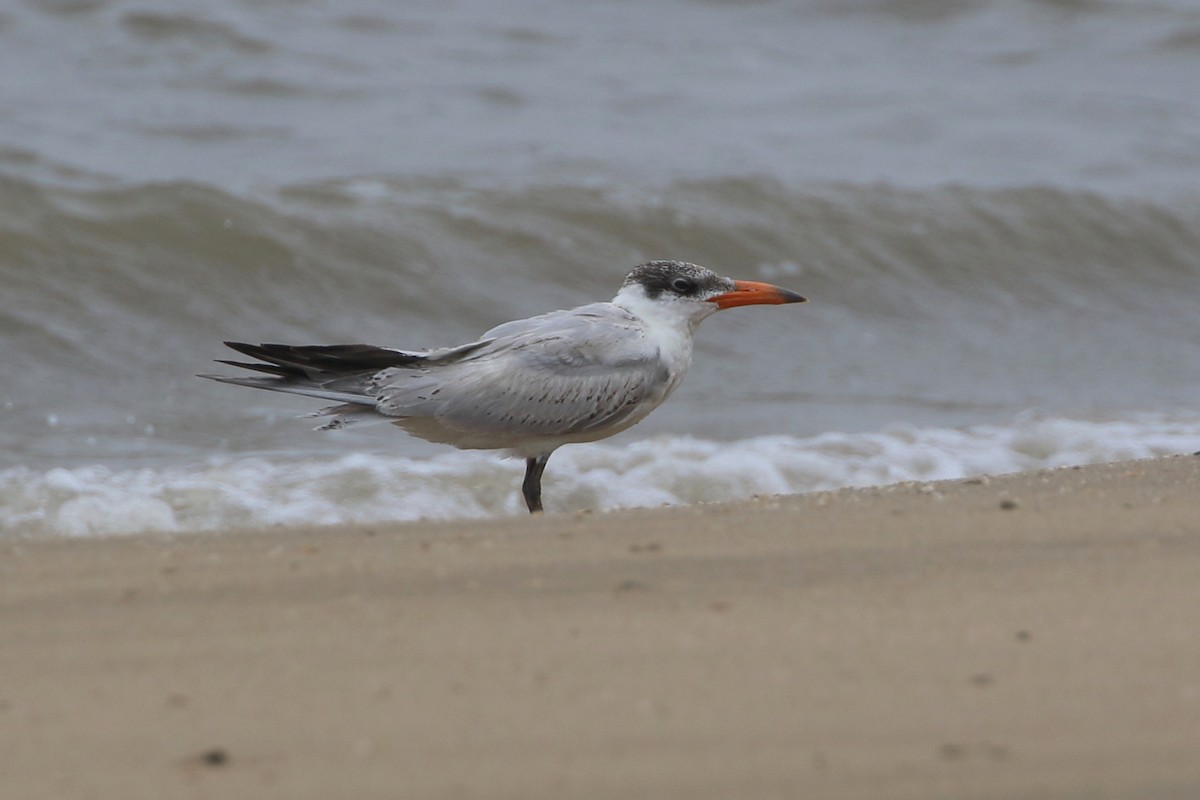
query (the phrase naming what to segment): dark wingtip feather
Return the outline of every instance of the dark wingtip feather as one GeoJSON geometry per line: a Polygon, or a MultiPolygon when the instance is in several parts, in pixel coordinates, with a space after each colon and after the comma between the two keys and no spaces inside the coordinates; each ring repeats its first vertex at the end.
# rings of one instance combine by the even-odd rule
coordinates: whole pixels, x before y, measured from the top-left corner
{"type": "Polygon", "coordinates": [[[262,346],[249,343],[232,341],[225,341],[224,344],[230,348],[245,355],[257,358],[261,358],[264,351],[262,346]]]}
{"type": "Polygon", "coordinates": [[[226,346],[245,355],[291,370],[287,375],[297,374],[297,370],[307,375],[312,371],[339,374],[377,371],[391,367],[407,366],[425,361],[424,355],[363,344],[323,345],[306,345],[300,346],[266,343],[257,345],[241,342],[226,341],[226,346]]]}
{"type": "Polygon", "coordinates": [[[244,369],[256,371],[283,377],[305,377],[304,371],[296,367],[291,367],[280,365],[257,362],[256,363],[217,359],[216,362],[244,369]]]}

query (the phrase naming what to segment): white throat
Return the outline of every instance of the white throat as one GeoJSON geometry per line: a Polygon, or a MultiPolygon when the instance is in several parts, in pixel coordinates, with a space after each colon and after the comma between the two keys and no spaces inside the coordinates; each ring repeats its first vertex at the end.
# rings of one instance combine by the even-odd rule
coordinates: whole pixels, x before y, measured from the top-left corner
{"type": "Polygon", "coordinates": [[[669,295],[661,295],[656,299],[652,299],[646,295],[644,288],[638,284],[631,284],[622,287],[612,302],[644,320],[651,326],[657,328],[673,328],[685,331],[689,338],[693,335],[699,323],[720,309],[714,304],[706,301],[669,295]]]}

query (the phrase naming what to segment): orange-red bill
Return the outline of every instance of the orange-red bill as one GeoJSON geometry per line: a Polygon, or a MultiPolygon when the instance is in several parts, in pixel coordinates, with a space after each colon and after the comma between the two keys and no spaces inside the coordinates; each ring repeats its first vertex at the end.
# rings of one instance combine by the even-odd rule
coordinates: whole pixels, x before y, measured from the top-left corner
{"type": "Polygon", "coordinates": [[[792,291],[776,286],[761,282],[737,280],[733,291],[710,298],[708,302],[714,302],[721,310],[733,307],[758,304],[781,304],[806,302],[806,298],[792,291]]]}

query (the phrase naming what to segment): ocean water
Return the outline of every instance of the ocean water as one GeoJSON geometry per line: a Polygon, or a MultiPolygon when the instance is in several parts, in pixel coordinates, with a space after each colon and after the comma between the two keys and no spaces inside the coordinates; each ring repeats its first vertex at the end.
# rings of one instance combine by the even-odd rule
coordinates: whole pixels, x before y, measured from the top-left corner
{"type": "Polygon", "coordinates": [[[603,444],[570,446],[555,454],[545,477],[548,510],[688,503],[904,480],[920,480],[1200,450],[1200,21],[1200,7],[1184,0],[865,0],[743,3],[691,0],[376,2],[221,0],[197,3],[51,0],[0,9],[0,536],[39,536],[519,514],[520,463],[424,444],[384,425],[336,434],[312,432],[308,400],[199,381],[227,339],[427,347],[463,343],[501,321],[611,297],[629,267],[652,258],[689,259],[735,277],[778,282],[811,298],[806,306],[736,309],[703,323],[691,373],[671,400],[641,425],[603,444]]]}

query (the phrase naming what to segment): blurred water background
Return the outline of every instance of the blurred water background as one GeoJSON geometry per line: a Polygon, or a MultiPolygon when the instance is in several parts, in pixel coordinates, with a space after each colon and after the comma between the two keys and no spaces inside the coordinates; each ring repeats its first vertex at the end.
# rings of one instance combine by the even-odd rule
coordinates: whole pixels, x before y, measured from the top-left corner
{"type": "Polygon", "coordinates": [[[611,297],[628,267],[654,257],[696,261],[730,276],[778,282],[811,298],[807,306],[734,311],[704,323],[690,377],[663,410],[609,443],[563,449],[547,477],[548,510],[699,501],[1200,450],[1200,6],[1189,0],[813,0],[809,2],[450,0],[419,2],[42,0],[0,8],[0,533],[39,535],[519,513],[519,464],[427,445],[384,426],[332,435],[309,431],[309,401],[199,381],[227,339],[300,343],[359,342],[412,348],[460,343],[505,320],[611,297]]]}

